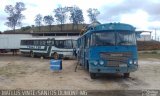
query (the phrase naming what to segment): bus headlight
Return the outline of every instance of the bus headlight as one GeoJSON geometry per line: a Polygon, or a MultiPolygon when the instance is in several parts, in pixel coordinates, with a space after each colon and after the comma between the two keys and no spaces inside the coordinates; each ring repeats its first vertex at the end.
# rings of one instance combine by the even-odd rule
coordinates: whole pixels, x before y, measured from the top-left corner
{"type": "Polygon", "coordinates": [[[136,64],[139,62],[136,60],[135,59],[133,63],[136,64]]]}
{"type": "Polygon", "coordinates": [[[105,64],[104,63],[104,61],[100,60],[99,63],[101,65],[105,64]]]}
{"type": "Polygon", "coordinates": [[[129,64],[133,64],[133,60],[129,60],[129,64]]]}
{"type": "Polygon", "coordinates": [[[93,61],[94,66],[95,65],[98,65],[98,62],[97,61],[93,61]]]}

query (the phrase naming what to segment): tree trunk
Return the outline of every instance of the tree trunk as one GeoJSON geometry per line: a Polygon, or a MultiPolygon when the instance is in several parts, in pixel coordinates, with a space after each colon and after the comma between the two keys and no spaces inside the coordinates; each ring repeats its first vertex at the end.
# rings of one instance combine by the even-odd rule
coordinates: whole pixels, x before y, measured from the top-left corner
{"type": "Polygon", "coordinates": [[[51,25],[49,25],[49,30],[51,33],[51,25]]]}
{"type": "Polygon", "coordinates": [[[72,25],[72,30],[74,30],[74,22],[72,25]]]}
{"type": "Polygon", "coordinates": [[[61,24],[61,31],[62,33],[62,28],[63,26],[61,22],[61,24]]]}
{"type": "Polygon", "coordinates": [[[80,24],[76,24],[77,28],[78,31],[78,25],[80,24]]]}
{"type": "Polygon", "coordinates": [[[40,33],[40,29],[41,29],[39,25],[39,31],[40,33]]]}
{"type": "Polygon", "coordinates": [[[15,34],[15,25],[13,28],[15,34]]]}

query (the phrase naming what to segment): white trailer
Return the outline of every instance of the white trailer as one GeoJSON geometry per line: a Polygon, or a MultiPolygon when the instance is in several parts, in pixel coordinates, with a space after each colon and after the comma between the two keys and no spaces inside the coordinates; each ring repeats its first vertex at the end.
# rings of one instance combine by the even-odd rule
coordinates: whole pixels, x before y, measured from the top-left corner
{"type": "Polygon", "coordinates": [[[14,53],[13,54],[19,50],[20,48],[20,42],[22,38],[32,38],[32,35],[30,34],[0,34],[0,53],[5,53],[10,51],[14,53]]]}

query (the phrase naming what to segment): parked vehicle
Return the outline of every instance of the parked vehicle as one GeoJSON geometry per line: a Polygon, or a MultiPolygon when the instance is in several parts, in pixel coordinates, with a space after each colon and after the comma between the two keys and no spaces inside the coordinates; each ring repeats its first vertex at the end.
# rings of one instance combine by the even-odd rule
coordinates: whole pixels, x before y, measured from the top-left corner
{"type": "Polygon", "coordinates": [[[78,60],[82,66],[90,72],[90,77],[95,80],[97,72],[98,73],[123,73],[125,77],[129,77],[130,73],[131,72],[136,71],[138,67],[138,57],[136,41],[135,32],[135,28],[132,26],[127,24],[119,23],[109,23],[107,24],[100,24],[91,28],[80,37],[77,41],[78,49],[77,47],[78,53],[78,60]]]}
{"type": "Polygon", "coordinates": [[[71,58],[73,57],[73,51],[76,46],[76,41],[75,39],[67,38],[30,38],[28,39],[22,39],[21,42],[20,52],[23,54],[28,54],[32,57],[38,56],[49,57],[58,58],[62,58],[66,57],[71,58]]]}
{"type": "Polygon", "coordinates": [[[33,36],[29,34],[0,34],[0,53],[6,53],[12,51],[10,52],[17,53],[15,52],[19,51],[20,46],[20,42],[21,38],[30,38],[33,36]]]}

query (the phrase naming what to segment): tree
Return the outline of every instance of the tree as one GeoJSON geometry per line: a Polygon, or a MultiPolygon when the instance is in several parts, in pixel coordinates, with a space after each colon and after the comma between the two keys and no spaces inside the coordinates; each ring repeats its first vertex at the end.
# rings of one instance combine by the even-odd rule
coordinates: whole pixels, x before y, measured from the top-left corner
{"type": "Polygon", "coordinates": [[[62,30],[62,24],[64,24],[66,19],[67,14],[66,16],[67,8],[66,7],[62,8],[63,7],[58,7],[56,10],[55,8],[53,12],[55,12],[55,17],[57,21],[61,24],[61,32],[62,30]]]}
{"type": "Polygon", "coordinates": [[[48,15],[49,16],[44,16],[43,21],[47,24],[49,25],[49,29],[51,32],[51,25],[53,24],[54,20],[54,18],[52,16],[48,15]]]}
{"type": "Polygon", "coordinates": [[[99,9],[92,8],[94,9],[90,8],[87,10],[88,14],[89,17],[91,22],[97,21],[97,16],[101,13],[97,10],[99,9]]]}
{"type": "Polygon", "coordinates": [[[21,27],[21,29],[23,32],[27,31],[31,29],[31,26],[27,26],[25,27],[21,27]]]}
{"type": "Polygon", "coordinates": [[[75,6],[76,7],[72,7],[70,11],[71,16],[70,17],[70,21],[73,22],[73,29],[75,24],[76,25],[78,30],[78,24],[83,23],[81,22],[85,22],[84,21],[83,13],[81,9],[75,6]]]}
{"type": "Polygon", "coordinates": [[[38,27],[39,28],[39,32],[40,32],[42,23],[42,15],[41,14],[37,14],[34,21],[35,21],[35,23],[38,27]]]}
{"type": "Polygon", "coordinates": [[[14,6],[10,5],[6,5],[5,8],[4,12],[5,11],[7,14],[8,12],[9,17],[7,17],[8,22],[5,23],[6,26],[7,24],[7,26],[12,28],[14,31],[15,33],[15,27],[17,26],[21,26],[22,24],[22,22],[21,22],[25,17],[22,13],[22,11],[26,10],[25,5],[23,2],[16,2],[16,5],[14,6]]]}

